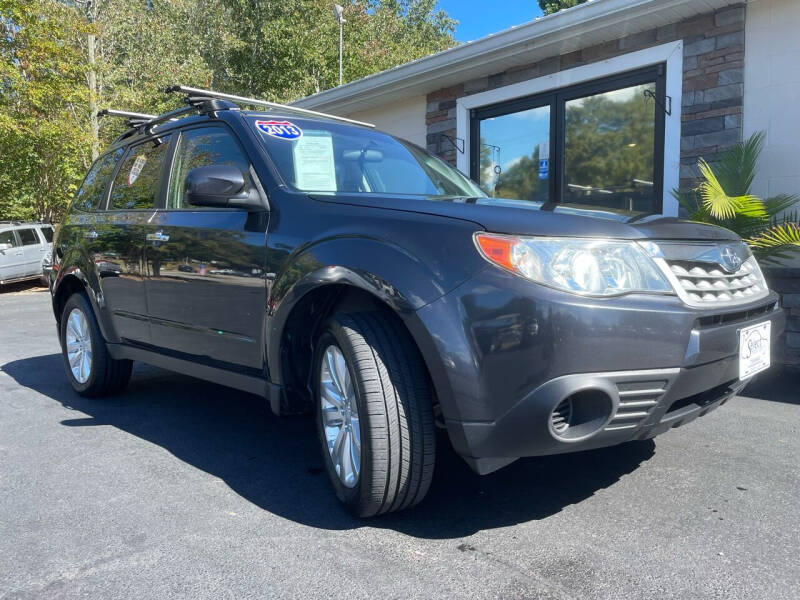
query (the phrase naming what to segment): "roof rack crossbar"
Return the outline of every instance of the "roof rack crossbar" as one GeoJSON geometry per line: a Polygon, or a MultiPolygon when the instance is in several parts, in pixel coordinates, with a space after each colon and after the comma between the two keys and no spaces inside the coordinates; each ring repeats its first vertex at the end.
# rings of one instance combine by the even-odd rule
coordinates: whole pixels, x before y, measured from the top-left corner
{"type": "Polygon", "coordinates": [[[104,109],[98,112],[98,117],[107,116],[105,115],[127,118],[129,126],[134,127],[157,117],[154,115],[134,112],[114,109],[104,109]]]}
{"type": "Polygon", "coordinates": [[[181,85],[176,85],[167,88],[166,92],[183,92],[188,94],[193,97],[206,97],[223,99],[252,105],[291,111],[303,114],[327,118],[367,127],[374,128],[374,124],[329,114],[263,100],[250,98],[219,92],[181,85]]]}

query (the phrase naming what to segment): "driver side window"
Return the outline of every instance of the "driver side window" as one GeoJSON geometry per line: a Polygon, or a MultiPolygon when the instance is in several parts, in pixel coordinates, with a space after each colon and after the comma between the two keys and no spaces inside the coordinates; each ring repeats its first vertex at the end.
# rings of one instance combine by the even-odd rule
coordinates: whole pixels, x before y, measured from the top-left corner
{"type": "Polygon", "coordinates": [[[219,165],[235,166],[243,173],[246,187],[250,188],[253,184],[250,173],[250,163],[240,146],[231,133],[220,126],[185,130],[181,134],[172,168],[167,204],[167,209],[192,209],[193,207],[185,203],[185,182],[188,172],[195,168],[204,166],[219,165]]]}

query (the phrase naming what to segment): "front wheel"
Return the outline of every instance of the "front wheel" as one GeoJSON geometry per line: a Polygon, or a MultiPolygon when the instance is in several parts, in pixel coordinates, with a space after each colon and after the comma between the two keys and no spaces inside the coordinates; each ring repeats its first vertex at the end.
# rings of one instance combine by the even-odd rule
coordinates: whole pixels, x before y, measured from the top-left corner
{"type": "Polygon", "coordinates": [[[82,396],[92,397],[113,395],[124,389],[130,380],[132,369],[132,360],[115,360],[109,354],[90,304],[84,294],[76,293],[67,300],[62,313],[60,324],[60,338],[62,349],[62,356],[67,377],[74,390],[82,396]]]}
{"type": "Polygon", "coordinates": [[[421,357],[410,336],[395,319],[380,313],[335,314],[325,325],[315,347],[314,374],[317,426],[327,471],[338,497],[353,514],[363,517],[409,508],[421,501],[429,489],[435,465],[435,435],[429,379],[421,357]]]}

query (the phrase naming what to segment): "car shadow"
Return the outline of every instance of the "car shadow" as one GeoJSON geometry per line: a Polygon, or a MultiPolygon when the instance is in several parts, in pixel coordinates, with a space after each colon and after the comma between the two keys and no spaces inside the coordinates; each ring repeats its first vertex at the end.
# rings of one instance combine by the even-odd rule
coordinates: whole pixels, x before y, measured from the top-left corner
{"type": "Polygon", "coordinates": [[[800,404],[800,370],[777,366],[773,366],[770,370],[756,377],[739,395],[751,398],[793,404],[800,404]]]}
{"type": "Polygon", "coordinates": [[[523,459],[489,476],[477,476],[451,449],[445,435],[440,436],[435,479],[427,499],[415,509],[368,520],[354,519],[339,506],[327,481],[310,418],[275,418],[262,398],[137,363],[132,383],[124,394],[110,399],[86,399],[75,394],[64,379],[61,356],[53,354],[9,362],[0,368],[20,384],[83,414],[60,422],[66,427],[88,427],[109,425],[163,447],[175,457],[224,481],[231,489],[255,505],[280,516],[313,527],[338,530],[369,526],[387,528],[421,538],[451,539],[469,536],[477,531],[546,518],[617,482],[655,454],[652,440],[589,452],[549,457],[523,459]]]}
{"type": "Polygon", "coordinates": [[[49,292],[48,288],[40,283],[38,280],[27,280],[25,281],[10,283],[0,286],[0,295],[8,294],[9,295],[19,293],[32,293],[49,292]]]}

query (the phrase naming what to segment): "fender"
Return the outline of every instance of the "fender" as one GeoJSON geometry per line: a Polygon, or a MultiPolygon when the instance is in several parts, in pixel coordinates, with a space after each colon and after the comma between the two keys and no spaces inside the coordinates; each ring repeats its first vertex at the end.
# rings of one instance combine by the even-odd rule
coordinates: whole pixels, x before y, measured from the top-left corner
{"type": "MultiPolygon", "coordinates": [[[[326,286],[344,285],[363,290],[391,308],[405,322],[414,321],[415,311],[441,297],[471,276],[470,270],[463,270],[457,277],[434,270],[438,261],[420,257],[393,243],[364,236],[343,236],[328,239],[303,247],[287,261],[271,286],[267,324],[266,341],[269,373],[272,383],[281,384],[280,361],[280,347],[287,321],[292,311],[308,293],[326,286]]],[[[457,238],[474,253],[471,247],[471,229],[468,225],[462,235],[453,236],[452,244],[457,244],[457,238]]],[[[421,333],[419,327],[413,327],[412,334],[415,338],[421,333]]],[[[483,266],[477,261],[473,261],[475,270],[483,266]]]]}
{"type": "MultiPolygon", "coordinates": [[[[52,286],[51,294],[54,312],[56,312],[55,300],[59,292],[60,287],[67,278],[74,277],[79,281],[86,293],[96,317],[104,340],[109,343],[116,343],[120,341],[111,323],[108,313],[105,308],[102,290],[97,272],[92,261],[82,252],[74,247],[60,259],[60,266],[52,286]]],[[[55,314],[57,322],[61,315],[55,314]]]]}

